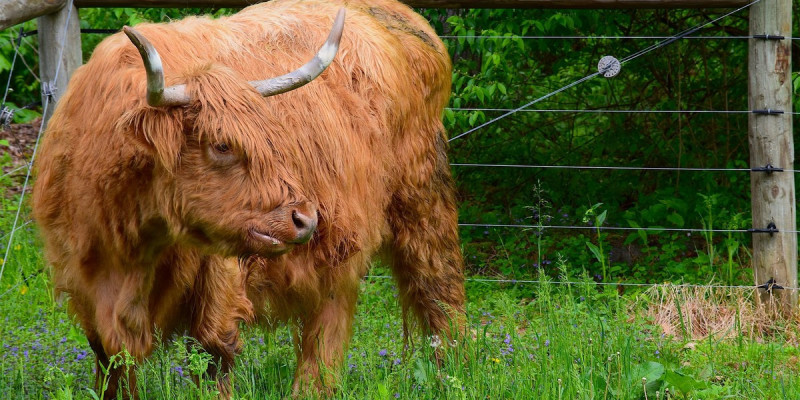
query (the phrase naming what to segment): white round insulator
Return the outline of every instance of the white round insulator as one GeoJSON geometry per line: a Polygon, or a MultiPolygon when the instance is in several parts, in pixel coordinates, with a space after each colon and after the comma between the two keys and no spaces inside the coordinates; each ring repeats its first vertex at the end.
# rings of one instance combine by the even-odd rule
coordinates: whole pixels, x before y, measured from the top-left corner
{"type": "Polygon", "coordinates": [[[621,64],[619,60],[612,56],[604,56],[599,60],[598,65],[598,70],[604,77],[609,78],[616,76],[620,72],[621,64]]]}

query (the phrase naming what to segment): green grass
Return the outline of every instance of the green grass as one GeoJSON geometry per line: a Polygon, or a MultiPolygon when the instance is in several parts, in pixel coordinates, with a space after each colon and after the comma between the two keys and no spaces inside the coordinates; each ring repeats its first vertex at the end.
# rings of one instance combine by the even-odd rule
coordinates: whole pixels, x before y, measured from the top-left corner
{"type": "MultiPolygon", "coordinates": [[[[800,351],[776,335],[753,341],[741,335],[725,340],[706,339],[689,348],[684,341],[663,335],[646,317],[646,304],[636,295],[617,296],[616,289],[600,292],[594,285],[508,284],[468,282],[469,335],[449,351],[441,368],[432,361],[430,341],[415,334],[411,349],[405,351],[396,289],[388,279],[370,279],[363,283],[354,334],[335,399],[663,399],[667,387],[674,399],[800,399],[800,351]]],[[[43,263],[31,229],[20,230],[0,287],[5,294],[0,300],[0,392],[8,399],[93,399],[97,393],[92,392],[94,360],[85,338],[60,303],[54,299],[46,272],[38,273],[43,263]]],[[[288,397],[295,363],[290,331],[281,325],[271,330],[263,327],[246,327],[243,332],[245,346],[235,371],[235,398],[256,399],[288,397]]],[[[179,337],[166,341],[138,372],[142,399],[181,399],[214,398],[213,383],[193,383],[189,371],[202,371],[209,360],[186,344],[188,339],[179,337]]]]}

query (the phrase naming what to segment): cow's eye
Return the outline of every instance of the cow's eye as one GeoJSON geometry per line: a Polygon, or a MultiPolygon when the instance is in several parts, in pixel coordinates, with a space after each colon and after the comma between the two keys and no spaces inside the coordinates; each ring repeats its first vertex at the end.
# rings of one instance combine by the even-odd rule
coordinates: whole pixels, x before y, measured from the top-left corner
{"type": "Polygon", "coordinates": [[[212,145],[215,151],[221,154],[225,154],[231,151],[230,147],[227,143],[221,142],[219,142],[212,145]]]}

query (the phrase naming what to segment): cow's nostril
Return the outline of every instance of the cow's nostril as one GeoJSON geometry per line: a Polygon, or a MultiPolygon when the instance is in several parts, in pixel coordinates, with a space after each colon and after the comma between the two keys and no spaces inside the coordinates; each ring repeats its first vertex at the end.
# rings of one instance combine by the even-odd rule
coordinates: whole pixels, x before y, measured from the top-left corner
{"type": "Polygon", "coordinates": [[[308,242],[312,236],[317,226],[317,221],[316,212],[310,215],[307,215],[296,209],[292,211],[292,221],[296,230],[296,234],[293,243],[297,243],[300,244],[308,242]]]}

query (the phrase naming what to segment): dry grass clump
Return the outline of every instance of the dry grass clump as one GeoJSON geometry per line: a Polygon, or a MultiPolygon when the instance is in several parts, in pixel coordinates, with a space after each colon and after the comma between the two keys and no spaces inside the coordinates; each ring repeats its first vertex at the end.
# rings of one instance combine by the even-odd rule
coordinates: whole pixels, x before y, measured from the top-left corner
{"type": "Polygon", "coordinates": [[[663,329],[664,334],[687,340],[699,340],[711,337],[717,339],[732,338],[740,335],[757,341],[770,337],[779,337],[787,343],[797,345],[800,341],[800,319],[798,315],[783,315],[773,302],[758,306],[756,290],[749,288],[739,288],[673,285],[657,285],[645,292],[647,299],[646,314],[663,329]]]}

